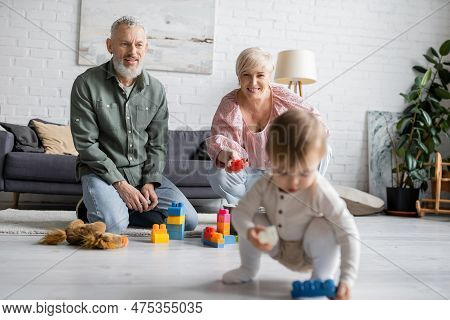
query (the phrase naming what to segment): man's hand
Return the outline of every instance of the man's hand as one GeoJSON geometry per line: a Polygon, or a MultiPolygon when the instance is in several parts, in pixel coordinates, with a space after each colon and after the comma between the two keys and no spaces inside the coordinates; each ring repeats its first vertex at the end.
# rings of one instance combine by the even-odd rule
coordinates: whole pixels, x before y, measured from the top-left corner
{"type": "Polygon", "coordinates": [[[114,188],[116,189],[122,199],[125,203],[129,209],[132,209],[140,212],[147,211],[149,206],[146,199],[141,192],[127,182],[125,181],[119,181],[114,183],[113,184],[114,188]]]}
{"type": "Polygon", "coordinates": [[[258,236],[259,232],[265,230],[265,228],[266,227],[257,225],[253,228],[249,228],[247,232],[247,237],[250,242],[257,248],[263,251],[269,251],[272,249],[272,245],[265,243],[264,244],[259,241],[259,237],[258,236]]]}
{"type": "Polygon", "coordinates": [[[141,193],[144,197],[146,200],[146,204],[148,199],[150,202],[148,206],[144,211],[148,211],[154,209],[158,203],[158,199],[157,195],[155,191],[154,185],[151,183],[146,183],[141,189],[141,193]]]}
{"type": "Polygon", "coordinates": [[[338,300],[348,300],[350,299],[351,291],[350,287],[344,282],[340,282],[338,286],[338,287],[335,299],[338,300]]]}

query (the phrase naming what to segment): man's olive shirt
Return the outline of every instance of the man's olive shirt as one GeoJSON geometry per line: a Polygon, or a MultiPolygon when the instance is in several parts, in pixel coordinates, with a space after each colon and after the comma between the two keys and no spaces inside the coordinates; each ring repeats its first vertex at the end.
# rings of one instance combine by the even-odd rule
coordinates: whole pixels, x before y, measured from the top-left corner
{"type": "Polygon", "coordinates": [[[134,87],[128,98],[125,92],[119,85],[115,73],[112,60],[102,65],[91,68],[77,77],[73,85],[71,96],[71,129],[75,146],[79,154],[76,167],[77,179],[80,180],[83,175],[94,173],[110,184],[126,179],[131,185],[136,186],[154,182],[156,187],[160,185],[166,157],[168,134],[168,107],[164,88],[158,80],[152,77],[144,70],[136,79],[134,87]]]}

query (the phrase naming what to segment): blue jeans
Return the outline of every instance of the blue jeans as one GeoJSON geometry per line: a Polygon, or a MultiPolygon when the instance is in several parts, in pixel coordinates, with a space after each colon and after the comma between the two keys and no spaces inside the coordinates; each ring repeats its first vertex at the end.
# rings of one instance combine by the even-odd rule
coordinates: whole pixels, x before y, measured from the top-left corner
{"type": "Polygon", "coordinates": [[[224,170],[225,169],[217,168],[213,164],[207,177],[210,184],[214,192],[220,196],[226,199],[228,203],[236,205],[239,201],[252,186],[255,182],[265,174],[267,170],[260,170],[247,167],[239,172],[237,173],[229,173],[224,170]]]}
{"type": "Polygon", "coordinates": [[[158,197],[158,204],[153,210],[141,213],[134,210],[129,210],[114,187],[106,182],[95,174],[88,174],[81,178],[83,193],[83,201],[87,209],[87,214],[89,222],[101,221],[105,223],[107,228],[107,232],[119,234],[123,232],[129,225],[147,228],[151,228],[154,223],[165,223],[164,220],[167,215],[167,210],[172,202],[182,202],[186,210],[185,231],[193,230],[196,226],[198,221],[197,212],[187,199],[175,185],[164,176],[161,184],[155,191],[158,197]]]}
{"type": "MultiPolygon", "coordinates": [[[[262,175],[263,175],[270,170],[260,170],[247,167],[243,170],[237,173],[228,173],[223,169],[215,167],[213,163],[207,178],[214,192],[220,196],[226,199],[228,203],[236,205],[245,194],[262,175]]],[[[321,175],[325,174],[332,157],[332,148],[328,145],[326,154],[320,162],[319,164],[318,171],[321,175]]]]}

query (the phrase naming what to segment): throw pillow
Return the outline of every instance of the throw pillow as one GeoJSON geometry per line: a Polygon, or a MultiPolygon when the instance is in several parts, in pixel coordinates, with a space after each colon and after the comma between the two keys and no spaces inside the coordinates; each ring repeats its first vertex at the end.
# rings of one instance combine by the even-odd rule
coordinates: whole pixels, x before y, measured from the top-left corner
{"type": "Polygon", "coordinates": [[[33,120],[32,122],[37,134],[43,145],[45,150],[45,153],[50,154],[77,155],[79,153],[76,151],[71,133],[70,126],[66,126],[53,124],[48,124],[41,122],[33,120]]]}
{"type": "Polygon", "coordinates": [[[31,152],[40,153],[44,152],[44,148],[40,147],[39,140],[34,130],[26,126],[19,125],[6,123],[0,123],[3,128],[14,135],[14,146],[13,151],[26,152],[31,152]]]}
{"type": "Polygon", "coordinates": [[[381,199],[370,194],[350,187],[342,186],[334,186],[334,187],[339,195],[346,203],[348,209],[352,215],[357,216],[361,216],[375,214],[383,211],[384,207],[384,201],[381,199]]]}

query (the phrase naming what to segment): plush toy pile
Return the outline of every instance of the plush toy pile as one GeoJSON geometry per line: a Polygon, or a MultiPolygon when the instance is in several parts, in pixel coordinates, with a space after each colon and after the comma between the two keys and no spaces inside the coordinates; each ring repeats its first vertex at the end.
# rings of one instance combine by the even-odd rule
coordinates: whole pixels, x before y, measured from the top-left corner
{"type": "Polygon", "coordinates": [[[47,235],[43,237],[40,241],[41,244],[52,245],[56,245],[66,240],[71,245],[76,245],[81,246],[84,248],[111,249],[122,248],[128,246],[128,237],[106,232],[106,225],[102,222],[97,222],[85,224],[82,220],[78,219],[69,223],[68,227],[64,230],[56,229],[49,231],[47,235]]]}

